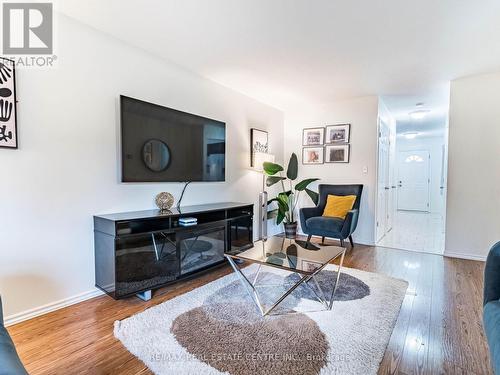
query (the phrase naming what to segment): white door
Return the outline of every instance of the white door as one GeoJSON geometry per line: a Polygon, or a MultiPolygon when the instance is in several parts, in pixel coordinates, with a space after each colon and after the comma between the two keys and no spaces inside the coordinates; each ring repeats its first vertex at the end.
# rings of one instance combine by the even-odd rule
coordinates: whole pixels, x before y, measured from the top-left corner
{"type": "Polygon", "coordinates": [[[429,189],[430,181],[429,166],[430,157],[428,151],[405,151],[399,153],[398,162],[398,210],[402,210],[429,211],[429,189]]]}
{"type": "Polygon", "coordinates": [[[377,197],[377,212],[376,235],[376,240],[379,241],[385,234],[388,230],[388,202],[390,185],[389,178],[389,163],[390,141],[390,130],[388,125],[384,122],[380,120],[379,131],[379,141],[378,164],[378,174],[377,197]]]}

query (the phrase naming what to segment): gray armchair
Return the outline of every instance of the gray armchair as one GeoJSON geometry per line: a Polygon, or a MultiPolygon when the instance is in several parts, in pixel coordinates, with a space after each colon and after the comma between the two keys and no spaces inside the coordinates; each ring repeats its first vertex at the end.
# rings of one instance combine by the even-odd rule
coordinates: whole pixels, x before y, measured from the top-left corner
{"type": "Polygon", "coordinates": [[[496,374],[500,374],[500,242],[497,242],[491,249],[488,255],[485,267],[484,276],[483,323],[490,351],[492,365],[496,374]]]}
{"type": "Polygon", "coordinates": [[[0,296],[0,375],[28,375],[18,356],[14,345],[5,327],[4,328],[1,298],[0,296]]]}
{"type": "Polygon", "coordinates": [[[319,202],[316,207],[304,208],[300,209],[300,219],[302,231],[308,235],[308,241],[310,241],[312,235],[321,236],[324,243],[325,237],[335,238],[340,240],[341,246],[344,246],[345,239],[349,239],[352,247],[354,246],[352,235],[357,226],[362,191],[364,185],[331,185],[319,184],[319,202]],[[340,196],[351,195],[357,196],[352,209],[349,211],[345,219],[333,217],[326,217],[322,216],[326,203],[328,195],[336,195],[340,196]]]}

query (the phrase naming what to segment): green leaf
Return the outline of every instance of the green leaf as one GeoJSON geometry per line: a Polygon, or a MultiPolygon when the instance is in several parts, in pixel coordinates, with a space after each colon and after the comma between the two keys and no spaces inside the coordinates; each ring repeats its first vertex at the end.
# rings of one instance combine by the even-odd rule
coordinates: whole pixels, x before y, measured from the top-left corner
{"type": "Polygon", "coordinates": [[[319,178],[309,178],[311,179],[306,179],[302,181],[295,185],[295,190],[300,191],[306,190],[307,186],[311,183],[315,181],[319,180],[319,178]]]}
{"type": "Polygon", "coordinates": [[[278,211],[276,222],[277,225],[281,224],[283,221],[285,217],[285,213],[280,211],[278,211]]]}
{"type": "Polygon", "coordinates": [[[287,205],[286,201],[283,201],[283,197],[278,197],[278,209],[277,220],[277,224],[279,224],[285,219],[287,211],[288,211],[288,203],[287,205]]]}
{"type": "Polygon", "coordinates": [[[264,172],[268,175],[272,176],[273,175],[284,170],[282,166],[278,164],[269,162],[264,162],[263,165],[264,172]]]}
{"type": "MultiPolygon", "coordinates": [[[[290,196],[292,193],[292,191],[288,190],[290,191],[283,192],[278,194],[278,195],[285,194],[283,195],[290,196]]],[[[277,197],[270,199],[267,203],[268,205],[275,201],[278,202],[278,197],[277,197]]]]}
{"type": "Polygon", "coordinates": [[[317,205],[319,201],[319,194],[311,190],[306,188],[305,190],[308,195],[315,204],[317,205]]]}
{"type": "Polygon", "coordinates": [[[278,182],[286,179],[285,177],[275,176],[268,176],[266,180],[266,186],[270,187],[278,182]]]}
{"type": "Polygon", "coordinates": [[[277,198],[278,200],[278,204],[279,206],[284,208],[284,210],[288,210],[289,208],[289,202],[288,195],[285,193],[280,193],[277,198]]]}
{"type": "Polygon", "coordinates": [[[297,178],[298,174],[298,159],[296,154],[294,153],[293,152],[290,158],[287,170],[287,176],[290,180],[294,180],[297,178]]]}

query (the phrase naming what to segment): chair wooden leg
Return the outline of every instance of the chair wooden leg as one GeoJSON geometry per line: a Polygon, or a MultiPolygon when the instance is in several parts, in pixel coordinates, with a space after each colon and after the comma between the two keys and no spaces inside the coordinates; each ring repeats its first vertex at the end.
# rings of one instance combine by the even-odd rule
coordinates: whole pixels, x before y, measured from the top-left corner
{"type": "Polygon", "coordinates": [[[354,243],[353,242],[352,235],[349,235],[349,239],[351,246],[351,248],[354,248],[354,243]]]}
{"type": "Polygon", "coordinates": [[[340,239],[340,243],[341,247],[345,247],[344,239],[340,239]]]}
{"type": "Polygon", "coordinates": [[[306,242],[309,243],[311,239],[312,235],[308,235],[307,240],[306,242]]]}
{"type": "Polygon", "coordinates": [[[325,238],[323,235],[322,240],[322,245],[326,244],[324,243],[325,239],[325,238]]]}

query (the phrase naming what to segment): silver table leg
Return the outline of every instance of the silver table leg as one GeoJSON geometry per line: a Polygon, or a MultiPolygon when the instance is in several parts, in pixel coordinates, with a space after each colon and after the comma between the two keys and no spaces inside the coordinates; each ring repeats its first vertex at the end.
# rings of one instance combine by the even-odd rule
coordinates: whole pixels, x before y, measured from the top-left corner
{"type": "Polygon", "coordinates": [[[337,289],[340,277],[342,267],[345,255],[346,249],[344,249],[343,253],[342,251],[341,259],[339,263],[337,274],[336,282],[334,288],[333,288],[329,304],[329,310],[331,310],[333,306],[333,301],[334,295],[337,289]]]}
{"type": "Polygon", "coordinates": [[[260,273],[262,266],[260,263],[258,266],[258,269],[255,275],[252,285],[255,287],[257,282],[258,277],[260,273]]]}

